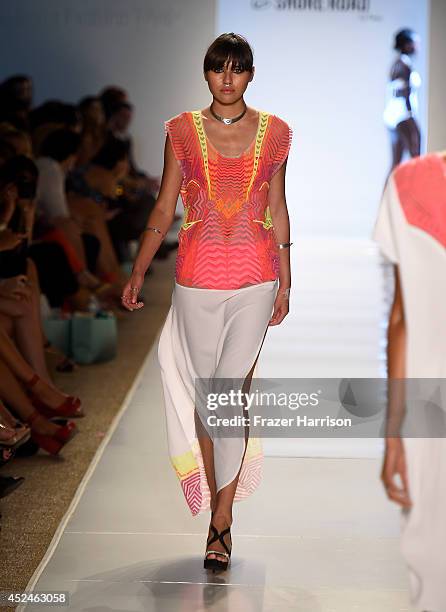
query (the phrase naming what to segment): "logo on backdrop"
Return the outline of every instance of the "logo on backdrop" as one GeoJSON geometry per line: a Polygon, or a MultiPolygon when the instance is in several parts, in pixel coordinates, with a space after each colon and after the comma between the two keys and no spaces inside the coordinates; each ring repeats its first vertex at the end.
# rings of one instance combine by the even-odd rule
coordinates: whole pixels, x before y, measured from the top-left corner
{"type": "Polygon", "coordinates": [[[254,9],[262,9],[269,8],[273,4],[272,0],[251,0],[251,4],[254,9]]]}
{"type": "Polygon", "coordinates": [[[367,13],[371,11],[371,0],[251,0],[251,7],[256,10],[261,10],[269,8],[273,8],[277,10],[304,11],[326,12],[330,11],[334,12],[367,13]]]}

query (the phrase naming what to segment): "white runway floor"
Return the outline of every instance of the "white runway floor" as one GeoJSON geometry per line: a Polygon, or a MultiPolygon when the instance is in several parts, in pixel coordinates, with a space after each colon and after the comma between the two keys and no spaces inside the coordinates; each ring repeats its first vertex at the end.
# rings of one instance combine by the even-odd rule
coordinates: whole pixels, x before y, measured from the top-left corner
{"type": "MultiPolygon", "coordinates": [[[[202,566],[209,515],[191,516],[168,458],[161,384],[154,345],[129,396],[101,448],[47,554],[26,590],[65,590],[70,592],[70,609],[94,611],[196,612],[203,610],[239,612],[395,612],[409,610],[407,574],[399,553],[399,512],[385,497],[379,482],[380,460],[372,443],[368,457],[354,458],[354,446],[333,448],[332,457],[323,457],[323,439],[313,446],[309,443],[302,453],[296,441],[284,451],[272,444],[265,459],[264,479],[258,490],[249,498],[234,505],[232,567],[226,574],[208,575],[202,566]]],[[[373,288],[380,284],[376,257],[369,245],[363,245],[362,262],[346,283],[342,306],[336,305],[336,283],[334,278],[327,303],[319,296],[310,308],[311,296],[303,295],[292,324],[267,338],[259,376],[378,376],[381,346],[379,336],[381,306],[373,288]],[[294,363],[294,374],[272,371],[285,345],[290,352],[290,337],[296,352],[282,364],[294,363]],[[326,365],[316,375],[317,353],[325,353],[326,365]],[[363,277],[367,268],[372,279],[368,298],[363,277]],[[331,312],[332,318],[317,325],[315,317],[322,317],[331,312]],[[375,335],[369,330],[376,320],[375,335]],[[306,372],[296,372],[306,364],[306,372]],[[356,273],[357,284],[350,282],[356,273]]],[[[337,249],[339,267],[347,252],[337,249]]],[[[317,259],[313,259],[315,274],[321,274],[317,259]]],[[[31,611],[44,608],[35,605],[24,608],[31,611]]]]}

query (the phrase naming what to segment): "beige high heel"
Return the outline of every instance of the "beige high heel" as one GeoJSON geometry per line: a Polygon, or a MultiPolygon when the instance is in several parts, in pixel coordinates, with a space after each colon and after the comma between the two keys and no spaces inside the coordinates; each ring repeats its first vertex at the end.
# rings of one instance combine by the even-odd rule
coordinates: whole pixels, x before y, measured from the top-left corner
{"type": "Polygon", "coordinates": [[[20,427],[20,428],[7,427],[4,423],[0,422],[0,447],[6,448],[10,450],[14,450],[23,444],[28,441],[31,436],[31,432],[29,428],[20,427]]]}

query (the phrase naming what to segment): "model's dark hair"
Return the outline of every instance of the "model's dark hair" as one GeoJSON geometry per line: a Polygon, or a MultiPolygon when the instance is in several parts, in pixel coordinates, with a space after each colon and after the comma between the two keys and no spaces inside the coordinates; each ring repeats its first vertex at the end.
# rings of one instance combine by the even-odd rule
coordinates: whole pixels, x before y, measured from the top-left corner
{"type": "Polygon", "coordinates": [[[413,42],[416,35],[415,31],[409,28],[404,28],[398,32],[395,36],[394,49],[399,51],[403,51],[407,43],[413,42]]]}
{"type": "Polygon", "coordinates": [[[243,70],[252,72],[253,64],[253,51],[247,40],[241,35],[231,32],[222,34],[211,44],[206,53],[203,66],[204,72],[211,70],[219,69],[223,68],[227,61],[232,61],[233,66],[243,70]]]}
{"type": "Polygon", "coordinates": [[[40,156],[49,157],[59,162],[63,162],[64,161],[76,153],[81,143],[81,135],[66,128],[61,128],[53,131],[45,138],[40,148],[39,153],[40,156]]]}

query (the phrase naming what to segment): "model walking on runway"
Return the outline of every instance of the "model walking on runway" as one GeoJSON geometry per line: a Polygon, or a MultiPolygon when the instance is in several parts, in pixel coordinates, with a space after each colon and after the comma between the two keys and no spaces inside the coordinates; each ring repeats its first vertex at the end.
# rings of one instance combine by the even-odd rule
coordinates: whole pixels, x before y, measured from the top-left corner
{"type": "Polygon", "coordinates": [[[446,440],[445,436],[446,410],[445,402],[446,378],[446,257],[446,150],[423,155],[399,165],[390,175],[383,194],[373,235],[386,259],[393,264],[395,281],[394,297],[388,320],[387,346],[389,389],[384,460],[381,475],[388,497],[402,507],[401,522],[401,551],[408,570],[411,603],[416,612],[441,612],[446,610],[446,440]]]}
{"type": "Polygon", "coordinates": [[[401,163],[405,152],[409,153],[410,157],[416,157],[420,155],[421,137],[418,121],[418,96],[417,91],[421,85],[421,79],[419,73],[412,69],[412,58],[417,52],[420,39],[414,31],[409,29],[404,29],[396,33],[394,47],[398,54],[390,70],[390,78],[387,88],[387,98],[384,119],[389,131],[392,149],[392,165],[391,170],[401,163]]]}
{"type": "Polygon", "coordinates": [[[230,531],[233,503],[249,496],[260,483],[263,457],[260,440],[249,437],[248,427],[238,437],[213,434],[206,425],[207,414],[195,399],[195,379],[210,379],[222,390],[228,379],[243,381],[242,391],[249,392],[254,368],[269,325],[279,325],[288,313],[291,281],[289,249],[290,245],[290,227],[285,195],[285,172],[292,134],[290,127],[277,116],[247,106],[243,96],[254,75],[252,49],[242,36],[231,33],[219,36],[208,49],[204,61],[204,75],[212,95],[212,103],[204,110],[183,112],[167,121],[163,177],[157,202],[149,218],[130,280],[124,290],[123,304],[132,311],[143,306],[137,297],[143,283],[144,275],[172,222],[179,193],[184,204],[184,219],[178,234],[178,247],[172,303],[159,339],[158,352],[165,402],[169,454],[192,515],[208,510],[212,511],[204,568],[227,569],[232,546],[230,531]]]}

